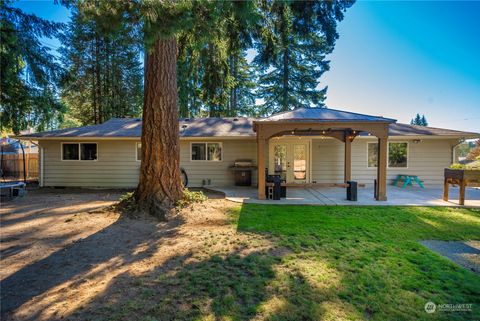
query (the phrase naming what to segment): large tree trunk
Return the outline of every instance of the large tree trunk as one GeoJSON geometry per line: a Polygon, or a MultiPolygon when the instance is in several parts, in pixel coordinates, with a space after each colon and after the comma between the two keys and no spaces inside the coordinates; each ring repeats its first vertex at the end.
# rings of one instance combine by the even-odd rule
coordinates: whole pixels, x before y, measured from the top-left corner
{"type": "Polygon", "coordinates": [[[167,214],[182,196],[182,189],[179,162],[179,124],[178,120],[176,67],[177,61],[177,44],[175,38],[157,40],[154,46],[146,56],[145,67],[145,80],[142,133],[142,158],[139,182],[136,192],[136,198],[139,210],[164,220],[167,214]]]}

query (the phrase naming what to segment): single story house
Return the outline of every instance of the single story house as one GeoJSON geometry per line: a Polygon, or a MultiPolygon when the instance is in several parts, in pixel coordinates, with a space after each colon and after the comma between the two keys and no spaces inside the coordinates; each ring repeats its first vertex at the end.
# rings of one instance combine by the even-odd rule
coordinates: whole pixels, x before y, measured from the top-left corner
{"type": "MultiPolygon", "coordinates": [[[[386,200],[386,184],[399,174],[416,175],[427,185],[437,185],[443,183],[443,169],[452,163],[454,147],[464,139],[479,138],[480,134],[446,129],[400,124],[393,119],[326,108],[302,108],[259,119],[241,117],[233,118],[216,118],[180,119],[180,163],[187,173],[190,187],[234,185],[234,174],[231,167],[237,159],[250,159],[260,170],[254,171],[252,185],[258,186],[258,198],[265,199],[265,168],[271,174],[280,174],[289,184],[332,184],[353,180],[366,184],[372,184],[377,180],[375,193],[377,200],[386,200]]],[[[28,134],[17,138],[38,141],[40,148],[40,186],[61,186],[123,188],[131,188],[137,185],[141,158],[141,118],[110,119],[104,124],[28,134]]]]}

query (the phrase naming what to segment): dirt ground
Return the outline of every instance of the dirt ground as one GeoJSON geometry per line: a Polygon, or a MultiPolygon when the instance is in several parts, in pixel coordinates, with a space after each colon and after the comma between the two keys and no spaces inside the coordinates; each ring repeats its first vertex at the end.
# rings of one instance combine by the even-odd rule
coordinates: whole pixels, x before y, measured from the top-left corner
{"type": "Polygon", "coordinates": [[[238,210],[239,205],[217,197],[183,210],[167,222],[126,218],[117,213],[105,209],[114,203],[123,192],[119,191],[51,190],[42,189],[29,192],[27,196],[8,201],[3,201],[0,208],[1,230],[1,265],[0,276],[2,320],[91,320],[105,317],[104,307],[136,294],[133,289],[142,276],[153,272],[168,275],[183,265],[198,261],[207,256],[229,253],[245,255],[253,251],[273,250],[273,241],[259,234],[237,233],[230,214],[238,210]]]}

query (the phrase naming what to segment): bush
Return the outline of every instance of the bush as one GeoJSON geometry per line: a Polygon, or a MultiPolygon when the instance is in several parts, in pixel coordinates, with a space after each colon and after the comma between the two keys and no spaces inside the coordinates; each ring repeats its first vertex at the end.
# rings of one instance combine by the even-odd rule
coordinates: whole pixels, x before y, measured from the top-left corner
{"type": "Polygon", "coordinates": [[[127,192],[120,197],[119,200],[118,205],[117,203],[116,208],[122,210],[122,211],[131,212],[135,210],[135,205],[136,207],[135,201],[134,192],[127,192]]]}
{"type": "Polygon", "coordinates": [[[186,188],[185,187],[183,193],[183,197],[179,202],[178,200],[177,206],[180,208],[184,208],[189,206],[195,203],[201,203],[207,200],[208,198],[203,192],[199,191],[191,191],[186,188]]]}

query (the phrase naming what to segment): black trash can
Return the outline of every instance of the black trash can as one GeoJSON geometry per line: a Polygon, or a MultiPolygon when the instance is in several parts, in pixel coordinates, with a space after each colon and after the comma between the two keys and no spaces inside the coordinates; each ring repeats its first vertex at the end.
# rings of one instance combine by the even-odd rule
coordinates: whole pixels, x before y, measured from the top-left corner
{"type": "Polygon", "coordinates": [[[348,186],[347,189],[347,200],[352,201],[357,201],[357,189],[358,185],[356,181],[347,181],[348,186]]]}
{"type": "Polygon", "coordinates": [[[281,196],[281,178],[278,176],[274,176],[273,179],[274,186],[273,189],[273,200],[280,200],[281,196]]]}

